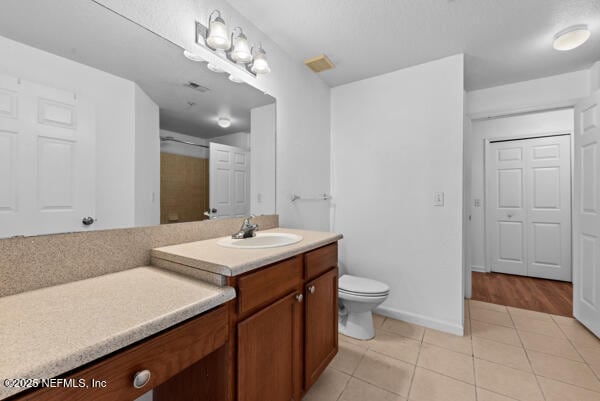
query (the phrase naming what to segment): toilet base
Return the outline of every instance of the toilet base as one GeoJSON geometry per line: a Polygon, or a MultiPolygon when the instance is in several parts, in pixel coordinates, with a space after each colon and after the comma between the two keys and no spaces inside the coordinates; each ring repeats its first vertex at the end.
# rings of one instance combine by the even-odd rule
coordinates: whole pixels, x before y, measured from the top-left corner
{"type": "Polygon", "coordinates": [[[340,316],[338,328],[338,332],[346,336],[361,340],[369,340],[375,337],[375,333],[372,313],[370,310],[365,312],[351,312],[340,316]]]}

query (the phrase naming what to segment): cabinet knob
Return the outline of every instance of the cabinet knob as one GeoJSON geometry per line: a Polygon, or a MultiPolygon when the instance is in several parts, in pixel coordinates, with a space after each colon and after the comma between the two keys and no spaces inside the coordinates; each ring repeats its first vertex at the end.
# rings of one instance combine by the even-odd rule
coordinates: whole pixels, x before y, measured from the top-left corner
{"type": "Polygon", "coordinates": [[[302,302],[303,300],[303,295],[301,294],[297,294],[296,297],[297,302],[302,302]]]}
{"type": "Polygon", "coordinates": [[[308,287],[308,291],[312,294],[314,294],[316,289],[315,286],[316,285],[312,285],[308,287]]]}
{"type": "Polygon", "coordinates": [[[143,387],[150,381],[151,373],[149,370],[143,370],[136,373],[135,374],[133,380],[133,384],[134,388],[139,389],[143,387]]]}

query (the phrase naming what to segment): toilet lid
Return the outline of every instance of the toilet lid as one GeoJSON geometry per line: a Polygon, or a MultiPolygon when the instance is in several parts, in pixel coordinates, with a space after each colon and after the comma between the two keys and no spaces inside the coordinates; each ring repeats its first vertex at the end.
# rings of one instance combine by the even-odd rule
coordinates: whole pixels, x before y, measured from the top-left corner
{"type": "Polygon", "coordinates": [[[338,282],[338,286],[340,290],[353,293],[362,294],[383,294],[389,292],[389,286],[384,283],[378,281],[346,274],[340,277],[338,282]]]}

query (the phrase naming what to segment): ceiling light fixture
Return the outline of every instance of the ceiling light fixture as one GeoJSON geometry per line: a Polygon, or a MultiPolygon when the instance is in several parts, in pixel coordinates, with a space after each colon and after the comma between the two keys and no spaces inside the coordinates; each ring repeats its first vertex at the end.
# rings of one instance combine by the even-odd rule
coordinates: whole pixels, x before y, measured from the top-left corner
{"type": "MultiPolygon", "coordinates": [[[[214,10],[209,15],[207,27],[196,20],[196,32],[195,43],[204,46],[213,51],[216,55],[225,60],[233,62],[236,67],[242,69],[248,73],[255,77],[260,74],[266,74],[271,71],[265,51],[260,44],[257,48],[251,46],[241,26],[235,27],[229,36],[227,28],[219,10],[214,10]]],[[[210,68],[215,64],[209,63],[209,70],[216,72],[223,72],[222,67],[210,68]]]]}
{"type": "Polygon", "coordinates": [[[244,81],[238,77],[230,73],[228,78],[231,82],[238,83],[243,83],[244,81]]]}
{"type": "Polygon", "coordinates": [[[562,51],[566,51],[574,49],[580,46],[586,42],[592,34],[586,25],[576,25],[565,29],[561,31],[554,36],[553,47],[555,50],[562,51]]]}
{"type": "Polygon", "coordinates": [[[261,44],[260,44],[254,55],[252,64],[250,68],[253,73],[258,74],[266,74],[270,72],[270,67],[266,57],[266,53],[263,48],[261,44]]]}
{"type": "Polygon", "coordinates": [[[208,64],[207,62],[207,68],[211,71],[217,73],[224,73],[225,71],[225,70],[214,64],[209,62],[208,64]]]}
{"type": "Polygon", "coordinates": [[[220,127],[225,128],[227,128],[231,126],[231,120],[227,118],[223,117],[220,117],[217,121],[217,123],[220,127]]]}
{"type": "Polygon", "coordinates": [[[206,35],[206,44],[213,50],[219,49],[224,50],[229,49],[230,45],[229,38],[226,25],[224,21],[221,17],[221,14],[219,10],[214,10],[209,16],[208,29],[206,35]]]}

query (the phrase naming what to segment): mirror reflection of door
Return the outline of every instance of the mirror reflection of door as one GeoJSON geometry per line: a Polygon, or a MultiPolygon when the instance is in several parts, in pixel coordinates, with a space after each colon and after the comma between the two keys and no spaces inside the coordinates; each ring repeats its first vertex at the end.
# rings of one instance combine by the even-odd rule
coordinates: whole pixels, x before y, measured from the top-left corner
{"type": "Polygon", "coordinates": [[[250,215],[250,190],[249,186],[250,182],[250,153],[247,149],[226,145],[214,143],[210,143],[210,166],[209,170],[210,190],[209,204],[215,218],[234,217],[246,216],[250,215]]]}
{"type": "MultiPolygon", "coordinates": [[[[217,73],[207,68],[207,63],[194,61],[184,56],[184,49],[93,1],[63,0],[60,14],[56,12],[56,2],[51,0],[5,0],[0,3],[0,70],[4,75],[0,76],[0,237],[121,228],[203,220],[210,209],[209,142],[241,148],[253,153],[245,178],[234,172],[231,180],[246,184],[244,189],[226,188],[235,203],[227,216],[275,213],[275,99],[249,84],[232,82],[227,73],[217,73]],[[111,26],[99,36],[97,26],[111,26]],[[130,49],[146,49],[140,53],[130,49]]],[[[255,82],[249,72],[232,64],[230,69],[248,82],[255,82]]]]}

